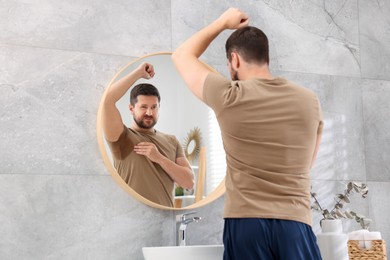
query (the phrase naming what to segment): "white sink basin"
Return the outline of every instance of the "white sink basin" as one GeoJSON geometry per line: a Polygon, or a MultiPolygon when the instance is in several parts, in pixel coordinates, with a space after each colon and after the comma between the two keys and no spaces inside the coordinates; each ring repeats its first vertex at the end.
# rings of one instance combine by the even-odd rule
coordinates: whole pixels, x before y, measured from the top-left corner
{"type": "Polygon", "coordinates": [[[143,247],[142,249],[145,260],[184,260],[182,259],[189,260],[221,260],[223,257],[223,252],[224,250],[223,245],[200,245],[196,246],[178,246],[156,247],[143,247]]]}

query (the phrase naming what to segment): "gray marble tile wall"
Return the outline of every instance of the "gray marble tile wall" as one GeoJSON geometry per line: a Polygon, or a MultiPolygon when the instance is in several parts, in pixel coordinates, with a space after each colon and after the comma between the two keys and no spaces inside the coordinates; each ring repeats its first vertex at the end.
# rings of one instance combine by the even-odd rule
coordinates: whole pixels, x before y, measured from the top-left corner
{"type": "MultiPolygon", "coordinates": [[[[102,163],[96,140],[96,119],[99,102],[105,87],[116,72],[134,58],[149,53],[174,50],[183,40],[216,18],[230,6],[239,7],[251,16],[251,24],[263,28],[270,40],[271,68],[276,75],[284,76],[315,91],[320,96],[326,124],[323,143],[313,170],[313,187],[326,204],[332,203],[330,194],[342,191],[344,183],[351,179],[366,182],[371,190],[368,199],[354,198],[351,208],[373,219],[372,230],[379,230],[390,245],[390,231],[386,222],[390,209],[388,198],[390,169],[388,165],[390,148],[388,116],[390,112],[390,34],[390,2],[385,0],[371,1],[354,0],[332,1],[270,1],[266,0],[248,1],[131,0],[101,1],[5,1],[0,2],[0,186],[0,259],[142,259],[141,246],[174,245],[174,212],[153,209],[138,202],[122,190],[112,179],[102,163]]],[[[197,211],[203,221],[189,227],[189,244],[221,244],[223,198],[197,211]]],[[[230,32],[223,32],[201,58],[227,76],[224,43],[230,32]]],[[[346,231],[357,229],[357,224],[347,220],[345,227],[346,231]]],[[[314,213],[314,231],[319,232],[319,216],[314,213]]]]}
{"type": "Polygon", "coordinates": [[[118,186],[105,168],[98,148],[96,136],[96,120],[99,103],[104,90],[115,73],[133,59],[148,53],[171,49],[171,24],[170,1],[73,1],[1,1],[0,16],[0,117],[0,259],[142,259],[141,246],[170,245],[174,243],[173,212],[153,209],[140,203],[131,197],[118,186]]]}

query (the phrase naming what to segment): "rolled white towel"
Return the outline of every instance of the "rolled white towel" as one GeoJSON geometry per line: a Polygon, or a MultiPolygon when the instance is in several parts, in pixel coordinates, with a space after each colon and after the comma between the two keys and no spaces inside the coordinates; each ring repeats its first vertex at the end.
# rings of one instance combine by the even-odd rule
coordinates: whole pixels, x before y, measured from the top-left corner
{"type": "Polygon", "coordinates": [[[382,239],[381,237],[381,233],[379,232],[369,232],[368,230],[364,229],[361,230],[353,231],[349,233],[348,234],[348,239],[351,240],[359,240],[359,246],[362,248],[371,249],[371,241],[374,240],[378,240],[382,239]]]}

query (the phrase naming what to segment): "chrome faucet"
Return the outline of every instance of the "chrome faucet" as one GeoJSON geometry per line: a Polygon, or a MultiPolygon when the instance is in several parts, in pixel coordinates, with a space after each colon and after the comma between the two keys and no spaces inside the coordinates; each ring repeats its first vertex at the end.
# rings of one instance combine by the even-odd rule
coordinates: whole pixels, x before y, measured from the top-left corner
{"type": "Polygon", "coordinates": [[[186,235],[187,237],[186,231],[187,225],[192,222],[198,223],[201,219],[201,217],[197,217],[197,216],[191,218],[187,218],[189,214],[190,215],[197,213],[196,211],[192,211],[187,213],[176,215],[176,246],[185,246],[186,244],[186,235]]]}

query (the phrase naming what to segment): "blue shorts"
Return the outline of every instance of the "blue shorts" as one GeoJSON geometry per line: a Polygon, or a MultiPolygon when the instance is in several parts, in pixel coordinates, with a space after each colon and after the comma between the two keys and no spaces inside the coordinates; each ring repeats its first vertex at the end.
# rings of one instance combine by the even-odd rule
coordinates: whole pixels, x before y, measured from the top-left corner
{"type": "Polygon", "coordinates": [[[274,219],[254,218],[226,218],[224,226],[223,241],[225,249],[223,259],[226,260],[322,260],[314,233],[309,225],[295,221],[274,219]]]}

